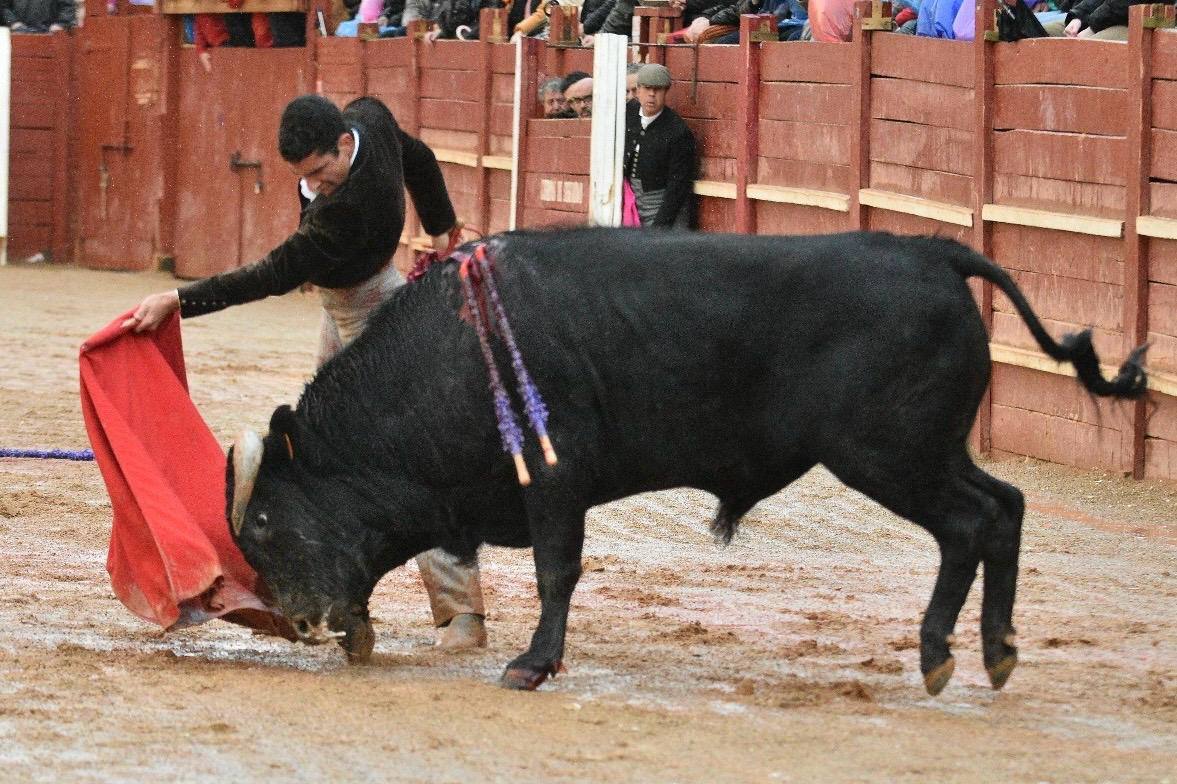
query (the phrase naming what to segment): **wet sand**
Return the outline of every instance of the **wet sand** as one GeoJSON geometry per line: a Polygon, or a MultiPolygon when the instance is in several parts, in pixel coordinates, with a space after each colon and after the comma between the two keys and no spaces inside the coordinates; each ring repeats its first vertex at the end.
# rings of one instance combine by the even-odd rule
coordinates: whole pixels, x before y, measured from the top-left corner
{"type": "MultiPolygon", "coordinates": [[[[218,622],[166,635],[128,613],[112,595],[104,566],[110,521],[109,501],[95,464],[0,458],[0,782],[336,780],[430,782],[789,782],[1177,782],[1177,488],[1026,461],[983,463],[985,469],[1025,490],[1028,500],[1017,611],[1021,664],[1002,693],[989,690],[979,652],[979,583],[960,617],[955,678],[938,698],[926,696],[918,670],[917,628],[935,577],[937,555],[932,538],[816,470],[751,512],[732,546],[717,547],[706,531],[714,499],[694,490],[645,495],[597,509],[590,515],[584,576],[573,601],[564,674],[537,693],[511,693],[494,685],[503,665],[525,646],[539,613],[529,552],[487,547],[482,559],[491,639],[489,650],[458,654],[434,652],[425,594],[413,566],[386,576],[372,599],[378,641],[371,665],[349,667],[337,647],[306,648],[218,622]]],[[[82,340],[146,293],[175,285],[166,275],[105,273],[39,265],[0,268],[0,447],[79,449],[88,446],[78,406],[76,353],[82,340]]],[[[310,371],[318,320],[314,296],[295,294],[183,323],[192,396],[223,444],[243,425],[263,428],[276,404],[294,402],[310,371]]]]}

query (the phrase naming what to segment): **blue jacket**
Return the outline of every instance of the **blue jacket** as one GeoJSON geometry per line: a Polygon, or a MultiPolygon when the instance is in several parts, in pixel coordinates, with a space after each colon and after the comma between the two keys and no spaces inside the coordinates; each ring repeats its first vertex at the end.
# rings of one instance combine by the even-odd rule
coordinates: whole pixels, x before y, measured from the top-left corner
{"type": "Polygon", "coordinates": [[[916,31],[917,35],[950,39],[954,38],[953,27],[955,19],[963,0],[926,0],[920,5],[916,31]]]}

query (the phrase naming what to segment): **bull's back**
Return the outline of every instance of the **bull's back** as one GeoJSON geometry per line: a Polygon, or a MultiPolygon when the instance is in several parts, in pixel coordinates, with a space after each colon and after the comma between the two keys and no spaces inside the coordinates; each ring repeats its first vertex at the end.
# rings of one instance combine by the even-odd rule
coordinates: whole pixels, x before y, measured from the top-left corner
{"type": "Polygon", "coordinates": [[[976,402],[987,380],[986,336],[966,285],[943,259],[929,258],[918,242],[874,233],[795,238],[671,233],[600,229],[508,236],[502,250],[503,295],[516,322],[516,333],[541,386],[562,391],[552,403],[554,422],[564,413],[595,446],[591,459],[608,460],[640,484],[642,471],[682,474],[684,484],[723,465],[736,466],[754,453],[798,452],[843,436],[873,409],[883,413],[897,398],[931,396],[929,417],[947,420],[976,402]]]}

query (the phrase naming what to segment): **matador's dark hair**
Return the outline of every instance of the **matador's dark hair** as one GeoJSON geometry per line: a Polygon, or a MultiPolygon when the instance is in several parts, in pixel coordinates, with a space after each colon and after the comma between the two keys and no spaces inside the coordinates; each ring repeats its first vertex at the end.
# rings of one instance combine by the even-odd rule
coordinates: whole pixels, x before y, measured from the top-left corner
{"type": "Polygon", "coordinates": [[[291,163],[297,163],[313,153],[320,154],[338,152],[338,138],[347,131],[341,110],[327,98],[317,95],[303,95],[292,100],[283,111],[279,129],[279,151],[284,160],[291,163]]]}

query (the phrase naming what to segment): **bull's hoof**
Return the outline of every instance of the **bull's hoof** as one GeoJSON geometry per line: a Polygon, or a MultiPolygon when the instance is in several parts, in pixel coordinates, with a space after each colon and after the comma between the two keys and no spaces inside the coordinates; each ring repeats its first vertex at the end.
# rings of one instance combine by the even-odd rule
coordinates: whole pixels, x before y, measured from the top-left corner
{"type": "Polygon", "coordinates": [[[947,659],[924,675],[925,688],[930,695],[935,696],[939,694],[945,687],[951,678],[954,672],[955,662],[954,657],[950,656],[947,659]]]}
{"type": "Polygon", "coordinates": [[[993,690],[1000,690],[1006,683],[1017,664],[1017,653],[1015,649],[1014,651],[1003,658],[997,664],[986,668],[993,690]]]}
{"type": "Polygon", "coordinates": [[[534,691],[549,677],[547,672],[520,667],[507,667],[499,683],[507,689],[534,691]]]}
{"type": "Polygon", "coordinates": [[[370,622],[361,622],[352,627],[340,641],[341,646],[347,655],[347,659],[350,664],[366,664],[369,660],[373,650],[375,641],[375,634],[370,622]]]}

